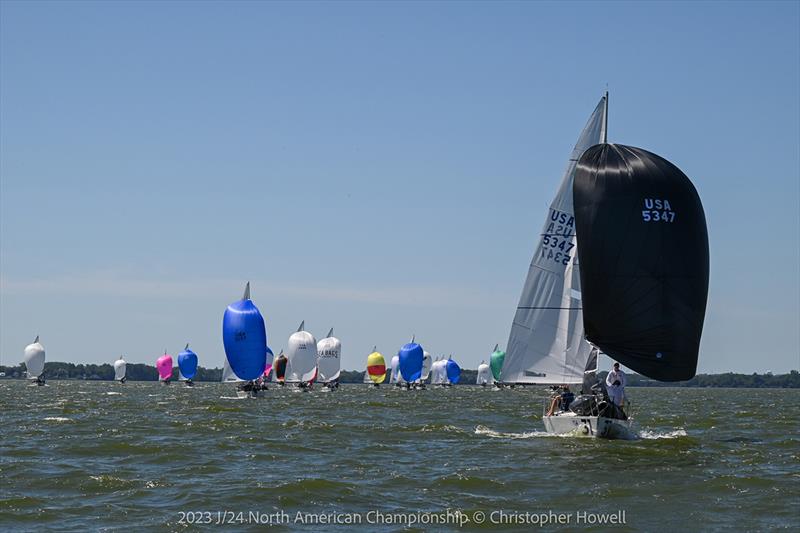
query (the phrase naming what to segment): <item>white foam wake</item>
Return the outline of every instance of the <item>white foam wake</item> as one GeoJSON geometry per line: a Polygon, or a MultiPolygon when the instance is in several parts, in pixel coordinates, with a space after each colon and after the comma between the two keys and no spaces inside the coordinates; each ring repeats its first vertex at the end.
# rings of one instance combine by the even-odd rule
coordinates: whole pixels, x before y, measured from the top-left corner
{"type": "Polygon", "coordinates": [[[475,427],[475,434],[480,435],[484,435],[492,438],[509,439],[524,439],[542,437],[551,437],[562,436],[541,431],[537,431],[518,433],[510,433],[498,432],[481,425],[475,427]]]}
{"type": "Polygon", "coordinates": [[[680,428],[675,430],[664,433],[665,432],[659,432],[648,430],[644,430],[640,431],[639,436],[640,438],[653,440],[654,439],[671,439],[688,436],[687,432],[682,428],[680,428]]]}

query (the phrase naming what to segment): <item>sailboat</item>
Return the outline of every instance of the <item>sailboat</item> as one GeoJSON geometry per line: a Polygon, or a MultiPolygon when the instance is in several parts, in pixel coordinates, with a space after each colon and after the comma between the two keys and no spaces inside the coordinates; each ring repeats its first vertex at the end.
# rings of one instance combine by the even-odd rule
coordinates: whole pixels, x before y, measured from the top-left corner
{"type": "Polygon", "coordinates": [[[399,387],[401,378],[399,367],[399,353],[392,357],[391,361],[390,384],[393,384],[399,387]]]}
{"type": "Polygon", "coordinates": [[[453,360],[451,355],[446,362],[444,367],[446,374],[446,378],[448,383],[453,385],[459,382],[461,373],[461,369],[459,365],[453,360]]]}
{"type": "Polygon", "coordinates": [[[372,351],[367,358],[367,367],[364,378],[364,382],[376,387],[383,383],[386,377],[386,366],[384,356],[377,351],[377,347],[374,346],[372,351]]]}
{"type": "Polygon", "coordinates": [[[25,347],[23,357],[26,368],[27,377],[31,380],[31,385],[36,386],[43,386],[46,384],[44,375],[45,357],[45,350],[39,339],[38,334],[33,342],[25,347]]]}
{"type": "Polygon", "coordinates": [[[273,366],[274,380],[281,386],[285,386],[285,377],[288,360],[282,349],[277,358],[275,358],[273,366]]]}
{"type": "Polygon", "coordinates": [[[341,347],[341,343],[339,339],[333,336],[333,328],[331,328],[326,337],[321,340],[317,343],[317,357],[319,373],[319,380],[327,389],[332,390],[338,388],[341,366],[340,361],[341,347]]]}
{"type": "Polygon", "coordinates": [[[661,157],[641,149],[607,143],[608,96],[607,92],[595,109],[576,144],[545,223],[514,318],[502,372],[503,383],[562,385],[582,385],[582,395],[573,403],[555,410],[555,401],[542,419],[548,432],[560,434],[574,432],[609,438],[628,436],[631,421],[621,409],[609,401],[601,385],[588,386],[595,380],[599,350],[638,372],[658,380],[667,381],[692,378],[695,371],[708,289],[708,246],[706,224],[699,196],[688,178],[679,169],[661,157]]]}
{"type": "Polygon", "coordinates": [[[159,375],[159,381],[164,385],[169,385],[171,381],[173,369],[173,358],[165,350],[164,354],[156,360],[156,368],[159,375]]]}
{"type": "Polygon", "coordinates": [[[290,336],[287,346],[287,354],[286,383],[297,384],[299,390],[306,391],[310,390],[313,386],[318,374],[317,359],[317,344],[316,340],[312,334],[304,330],[304,321],[302,321],[297,331],[290,336]]]}
{"type": "Polygon", "coordinates": [[[179,370],[179,380],[184,381],[186,386],[190,387],[194,386],[193,379],[196,375],[198,364],[198,357],[193,351],[189,349],[189,344],[187,343],[183,351],[178,354],[177,358],[179,370]]]}
{"type": "Polygon", "coordinates": [[[438,357],[437,360],[432,363],[431,370],[431,385],[445,386],[446,382],[446,362],[438,357]]]}
{"type": "Polygon", "coordinates": [[[407,389],[419,387],[419,382],[421,378],[424,356],[424,351],[420,345],[415,342],[413,335],[411,341],[403,346],[398,353],[398,363],[399,373],[405,383],[407,389]]]}
{"type": "Polygon", "coordinates": [[[263,373],[257,384],[259,385],[261,390],[268,390],[268,382],[270,381],[273,368],[274,357],[274,353],[268,345],[266,351],[266,359],[265,368],[263,373]]]}
{"type": "Polygon", "coordinates": [[[480,385],[484,387],[488,385],[492,385],[494,381],[489,365],[484,362],[486,361],[481,361],[477,369],[477,373],[476,384],[480,385]]]}
{"type": "Polygon", "coordinates": [[[127,365],[126,362],[121,355],[120,358],[114,362],[113,366],[115,374],[115,380],[120,383],[124,384],[126,380],[126,369],[127,365]]]}
{"type": "Polygon", "coordinates": [[[489,363],[494,383],[496,387],[500,387],[501,381],[503,363],[506,355],[506,352],[499,350],[499,344],[496,344],[490,356],[490,363],[489,363]]]}
{"type": "Polygon", "coordinates": [[[430,353],[426,351],[423,351],[423,362],[421,376],[419,382],[424,385],[430,377],[432,365],[432,357],[430,353]]]}
{"type": "Polygon", "coordinates": [[[241,398],[257,397],[259,391],[254,381],[263,375],[266,363],[267,334],[262,315],[250,298],[250,282],[246,284],[243,297],[239,300],[230,304],[226,309],[223,318],[223,343],[225,351],[225,359],[222,378],[223,382],[237,383],[237,396],[241,398]]]}

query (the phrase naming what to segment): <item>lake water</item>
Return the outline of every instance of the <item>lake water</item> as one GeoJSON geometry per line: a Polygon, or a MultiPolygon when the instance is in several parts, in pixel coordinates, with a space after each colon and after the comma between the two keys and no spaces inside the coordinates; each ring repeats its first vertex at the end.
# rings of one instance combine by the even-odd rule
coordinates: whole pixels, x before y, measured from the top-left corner
{"type": "Polygon", "coordinates": [[[486,390],[470,386],[412,391],[344,384],[337,392],[296,393],[274,387],[258,399],[236,400],[231,386],[199,382],[193,390],[178,384],[51,381],[48,387],[30,387],[20,380],[0,380],[0,530],[183,530],[207,522],[201,529],[260,529],[328,531],[338,526],[311,522],[360,521],[363,531],[398,531],[414,520],[413,530],[536,529],[582,531],[594,520],[625,521],[603,527],[622,531],[715,530],[757,531],[800,528],[800,390],[629,388],[640,438],[629,442],[546,435],[540,418],[545,389],[486,390]]]}

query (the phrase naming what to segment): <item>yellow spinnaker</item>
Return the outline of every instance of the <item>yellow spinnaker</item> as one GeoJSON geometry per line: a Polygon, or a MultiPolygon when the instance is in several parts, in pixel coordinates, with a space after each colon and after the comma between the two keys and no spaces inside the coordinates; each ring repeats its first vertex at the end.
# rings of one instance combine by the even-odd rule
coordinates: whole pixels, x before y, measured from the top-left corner
{"type": "Polygon", "coordinates": [[[378,352],[374,352],[369,355],[367,361],[367,371],[370,378],[374,383],[379,384],[384,382],[386,375],[386,366],[384,356],[378,352]]]}

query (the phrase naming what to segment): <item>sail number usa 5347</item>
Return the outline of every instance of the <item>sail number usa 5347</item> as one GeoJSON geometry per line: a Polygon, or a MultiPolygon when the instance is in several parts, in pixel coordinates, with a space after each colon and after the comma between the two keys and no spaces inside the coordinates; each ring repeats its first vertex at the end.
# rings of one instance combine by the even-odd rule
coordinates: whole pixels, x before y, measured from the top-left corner
{"type": "Polygon", "coordinates": [[[674,222],[676,214],[672,209],[668,199],[652,198],[645,198],[643,204],[642,217],[644,222],[665,222],[670,223],[674,222]]]}
{"type": "Polygon", "coordinates": [[[550,221],[542,237],[541,258],[551,260],[559,264],[566,266],[572,258],[571,252],[575,245],[573,238],[575,229],[575,222],[574,217],[570,214],[556,210],[551,209],[550,216],[550,221]]]}

